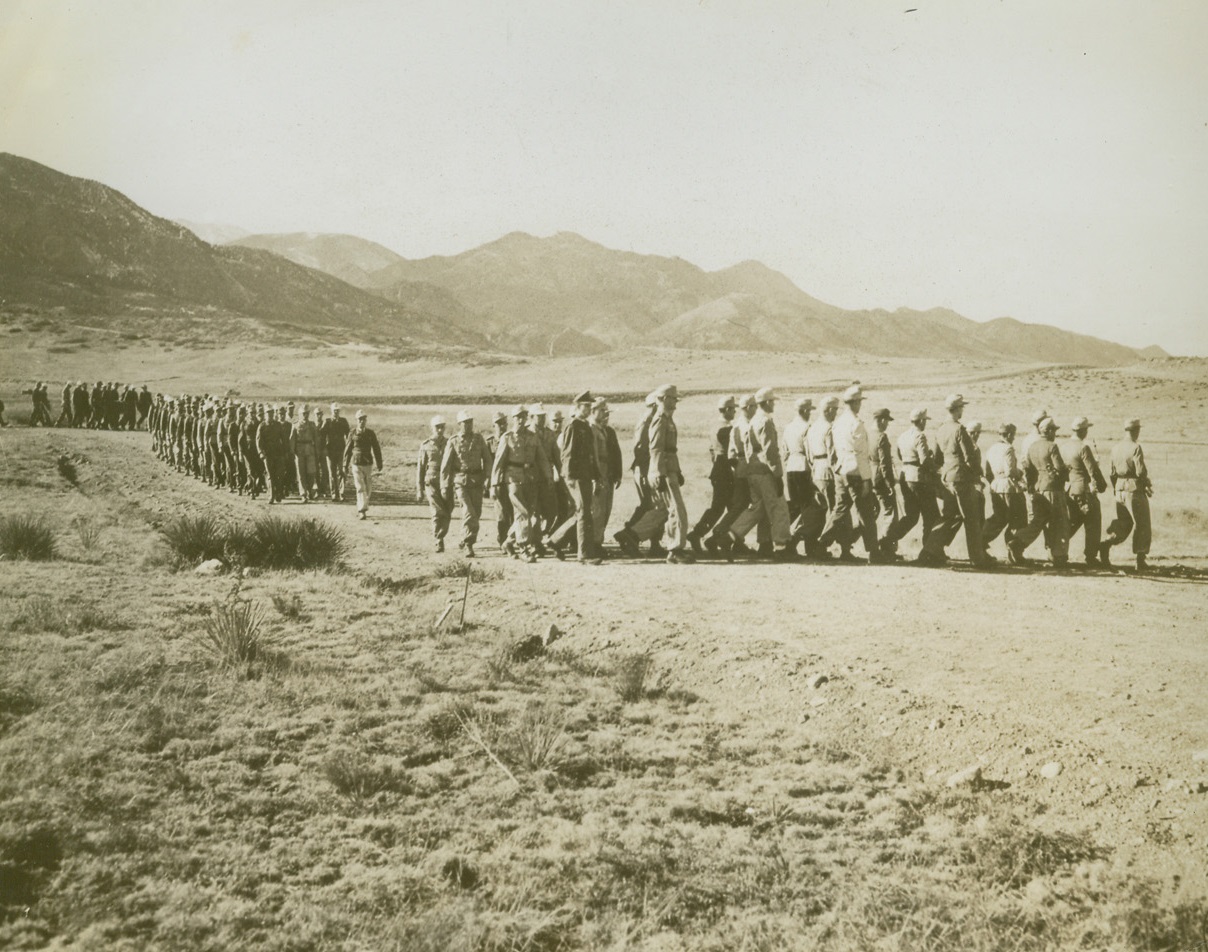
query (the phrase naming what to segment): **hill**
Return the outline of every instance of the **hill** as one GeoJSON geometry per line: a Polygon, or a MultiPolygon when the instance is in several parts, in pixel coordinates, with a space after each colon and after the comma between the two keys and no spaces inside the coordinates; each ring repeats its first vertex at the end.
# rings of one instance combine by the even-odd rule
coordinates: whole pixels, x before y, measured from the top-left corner
{"type": "Polygon", "coordinates": [[[357,287],[366,288],[370,283],[370,276],[395,263],[404,260],[401,256],[380,244],[350,235],[307,233],[255,234],[235,237],[225,243],[271,251],[304,266],[325,272],[357,287]]]}
{"type": "Polygon", "coordinates": [[[298,335],[313,334],[326,339],[357,339],[398,345],[407,341],[482,346],[482,337],[447,319],[358,289],[327,274],[295,264],[280,256],[254,247],[213,247],[179,224],[151,214],[119,192],[99,183],[66,175],[27,159],[0,153],[0,298],[7,309],[28,308],[103,317],[113,324],[130,317],[166,329],[176,319],[206,322],[215,329],[250,324],[298,335]]]}

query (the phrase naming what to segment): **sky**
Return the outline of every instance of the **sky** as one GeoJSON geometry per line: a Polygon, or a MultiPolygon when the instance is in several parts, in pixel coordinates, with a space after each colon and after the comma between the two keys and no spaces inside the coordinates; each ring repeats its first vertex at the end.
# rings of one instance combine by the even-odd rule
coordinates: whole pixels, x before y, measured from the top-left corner
{"type": "Polygon", "coordinates": [[[1175,354],[1208,355],[1208,4],[1200,0],[949,0],[734,0],[236,0],[0,0],[0,148],[117,188],[157,215],[266,232],[342,232],[377,241],[407,257],[457,253],[517,230],[543,236],[570,230],[612,248],[681,257],[710,270],[753,258],[781,271],[812,296],[843,307],[949,307],[979,321],[1007,315],[1140,346],[1156,343],[1175,354]]]}

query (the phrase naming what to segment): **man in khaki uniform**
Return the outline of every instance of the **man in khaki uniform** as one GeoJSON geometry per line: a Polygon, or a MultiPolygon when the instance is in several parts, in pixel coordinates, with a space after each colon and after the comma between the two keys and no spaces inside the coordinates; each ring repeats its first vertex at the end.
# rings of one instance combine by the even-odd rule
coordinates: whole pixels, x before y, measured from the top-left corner
{"type": "Polygon", "coordinates": [[[1032,516],[1019,542],[1020,548],[1025,550],[1042,530],[1054,567],[1065,566],[1068,561],[1069,526],[1065,486],[1068,476],[1068,469],[1054,440],[1058,425],[1048,417],[1039,426],[1040,438],[1032,442],[1024,465],[1025,478],[1032,493],[1032,516]]]}
{"type": "Polygon", "coordinates": [[[1098,566],[1101,541],[1102,519],[1099,494],[1106,490],[1107,484],[1087,438],[1091,422],[1081,415],[1073,421],[1071,428],[1073,437],[1060,448],[1069,472],[1068,498],[1069,534],[1071,538],[1081,528],[1084,532],[1083,549],[1085,565],[1098,566]]]}
{"type": "Polygon", "coordinates": [[[741,513],[730,528],[731,538],[735,541],[740,539],[763,519],[767,520],[770,530],[773,557],[784,561],[794,555],[790,545],[790,525],[788,507],[783,495],[783,467],[774,416],[776,396],[772,388],[763,388],[754,395],[758,407],[745,431],[745,452],[750,502],[746,511],[741,513]]]}
{"type": "Polygon", "coordinates": [[[613,507],[614,492],[621,484],[623,472],[623,461],[618,437],[615,430],[610,424],[610,409],[605,399],[601,396],[592,404],[591,423],[596,448],[597,474],[594,488],[592,521],[596,553],[602,553],[604,538],[613,507]]]}
{"type": "MultiPolygon", "coordinates": [[[[815,498],[814,507],[815,518],[811,524],[802,528],[802,537],[807,558],[815,560],[826,560],[830,558],[828,546],[819,541],[824,527],[830,525],[837,500],[835,477],[835,467],[836,461],[833,438],[833,424],[839,411],[840,402],[838,397],[828,396],[821,402],[821,416],[809,425],[806,435],[806,444],[809,451],[811,463],[811,479],[815,498]]],[[[844,532],[845,542],[850,545],[844,532]]],[[[846,528],[850,530],[850,521],[846,528]]]]}
{"type": "Polygon", "coordinates": [[[649,476],[668,514],[667,529],[667,561],[671,563],[693,562],[693,557],[687,549],[687,515],[681,491],[684,480],[678,458],[678,431],[673,417],[678,403],[678,392],[674,385],[666,384],[654,391],[659,406],[650,424],[650,457],[649,476]]]}
{"type": "Polygon", "coordinates": [[[508,429],[508,416],[506,412],[498,411],[493,416],[493,432],[486,440],[491,462],[487,475],[487,495],[494,500],[496,519],[496,540],[498,545],[503,548],[514,520],[511,504],[506,485],[497,486],[490,482],[494,461],[498,455],[499,449],[508,429]]]}
{"type": "Polygon", "coordinates": [[[886,544],[886,538],[898,515],[895,488],[897,481],[894,468],[892,444],[887,433],[888,424],[894,420],[888,408],[883,407],[876,410],[873,415],[876,431],[873,437],[872,452],[873,491],[877,504],[878,535],[881,540],[880,551],[885,560],[893,560],[896,546],[886,544]]]}
{"type": "Polygon", "coordinates": [[[1005,531],[1008,564],[1023,565],[1025,560],[1019,545],[1019,533],[1028,522],[1027,508],[1024,499],[1024,479],[1013,442],[1016,432],[1015,424],[1003,423],[999,431],[1001,440],[989,448],[985,456],[983,474],[989,483],[991,507],[991,514],[984,527],[983,543],[987,550],[992,542],[1005,531]]]}
{"type": "Polygon", "coordinates": [[[795,401],[796,416],[784,429],[781,440],[781,448],[785,474],[787,500],[790,522],[790,544],[795,551],[797,543],[805,539],[807,524],[818,518],[812,484],[810,453],[806,439],[810,424],[810,416],[814,406],[812,400],[806,397],[801,397],[795,401]]]}
{"type": "Polygon", "coordinates": [[[979,488],[981,476],[976,448],[961,420],[966,402],[961,394],[951,394],[944,403],[951,419],[939,427],[937,433],[937,449],[940,461],[941,483],[941,523],[936,530],[936,549],[921,552],[918,561],[922,564],[944,564],[948,559],[943,551],[963,525],[969,560],[974,567],[986,567],[995,561],[986,554],[982,538],[982,497],[979,488]]]}
{"type": "Polygon", "coordinates": [[[351,430],[343,452],[344,469],[352,475],[356,494],[357,518],[362,521],[367,519],[368,510],[372,497],[372,475],[375,470],[380,474],[382,470],[382,455],[375,432],[367,426],[367,415],[362,409],[355,413],[356,427],[351,430]]]}
{"type": "Polygon", "coordinates": [[[582,564],[600,565],[601,557],[595,545],[595,534],[592,519],[593,500],[598,471],[595,437],[588,419],[595,399],[589,391],[585,391],[575,397],[575,414],[565,428],[562,439],[562,477],[566,482],[574,504],[574,511],[549,537],[548,541],[559,559],[563,558],[563,547],[572,530],[577,535],[578,561],[582,564]]]}
{"type": "Polygon", "coordinates": [[[451,508],[445,489],[440,480],[441,466],[447,440],[445,436],[445,419],[438,414],[431,419],[431,436],[422,442],[418,453],[416,488],[418,498],[426,500],[430,508],[436,552],[441,554],[445,549],[445,540],[451,520],[451,508]]]}
{"type": "Polygon", "coordinates": [[[688,535],[688,540],[695,554],[703,554],[701,541],[718,523],[724,515],[733,491],[733,472],[728,456],[729,440],[738,403],[733,396],[725,396],[718,401],[719,420],[712,431],[713,437],[710,447],[711,467],[709,476],[711,487],[711,502],[688,535]]]}
{"type": "MultiPolygon", "coordinates": [[[[750,507],[751,498],[748,477],[747,443],[746,434],[757,408],[757,403],[753,394],[748,394],[738,401],[738,410],[731,428],[727,453],[733,473],[733,490],[725,514],[718,520],[709,536],[704,541],[704,545],[710,552],[723,554],[728,558],[739,554],[750,555],[750,550],[741,539],[736,542],[729,531],[738,518],[750,507]]],[[[765,550],[771,547],[770,527],[765,515],[757,524],[757,536],[760,549],[765,550]]]]}
{"type": "Polygon", "coordinates": [[[549,464],[539,440],[526,426],[527,410],[522,406],[516,406],[511,413],[511,428],[503,435],[493,463],[491,484],[496,494],[507,493],[513,515],[513,522],[509,537],[503,543],[504,550],[513,556],[531,563],[536,561],[536,553],[531,543],[533,528],[531,520],[536,472],[549,464]]]}
{"type": "MultiPolygon", "coordinates": [[[[317,436],[315,425],[310,419],[310,409],[304,404],[301,408],[301,419],[294,422],[289,440],[289,444],[296,468],[299,494],[304,504],[317,497],[317,452],[316,448],[317,436]]],[[[228,480],[234,477],[228,471],[228,480]]]]}
{"type": "Polygon", "coordinates": [[[867,431],[859,415],[864,397],[862,389],[854,384],[843,393],[846,409],[832,424],[832,441],[835,457],[834,465],[836,502],[818,544],[827,548],[832,541],[840,542],[845,558],[850,558],[850,548],[856,535],[851,518],[853,508],[859,513],[861,536],[870,562],[884,561],[877,543],[876,524],[876,502],[873,493],[871,451],[867,431]]]}
{"type": "Polygon", "coordinates": [[[653,392],[645,398],[645,413],[635,427],[632,449],[633,461],[630,468],[638,499],[638,503],[626,523],[625,527],[614,534],[614,538],[624,553],[634,558],[640,557],[639,543],[646,540],[650,541],[650,554],[665,553],[660,542],[667,515],[649,477],[649,428],[658,407],[658,402],[653,392]]]}
{"type": "Polygon", "coordinates": [[[457,414],[458,433],[447,441],[441,463],[440,484],[444,486],[452,485],[462,512],[462,537],[458,544],[469,559],[475,556],[473,547],[477,540],[481,515],[484,482],[491,467],[488,450],[482,435],[474,431],[472,414],[465,409],[457,414]]]}
{"type": "Polygon", "coordinates": [[[1148,569],[1147,558],[1151,544],[1151,525],[1149,499],[1153,492],[1141,446],[1138,441],[1141,425],[1140,419],[1132,418],[1125,425],[1126,437],[1114,446],[1111,453],[1111,481],[1115,494],[1115,518],[1108,528],[1106,537],[1100,547],[1100,559],[1105,564],[1110,564],[1110,548],[1126,540],[1132,531],[1133,537],[1132,549],[1135,556],[1137,571],[1148,569]]]}

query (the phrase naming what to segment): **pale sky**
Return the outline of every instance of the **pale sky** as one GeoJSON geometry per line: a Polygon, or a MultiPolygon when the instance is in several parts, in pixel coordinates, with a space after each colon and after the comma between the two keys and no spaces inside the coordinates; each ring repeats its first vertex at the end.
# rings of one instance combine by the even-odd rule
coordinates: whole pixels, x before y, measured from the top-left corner
{"type": "Polygon", "coordinates": [[[831,0],[569,0],[408,2],[404,0],[0,0],[0,148],[115,187],[156,214],[265,231],[340,231],[375,240],[408,257],[456,253],[518,229],[543,236],[567,229],[613,248],[680,256],[710,270],[752,258],[782,271],[814,297],[845,307],[950,307],[978,321],[1008,315],[1140,346],[1156,342],[1174,353],[1208,355],[1208,3],[1099,0],[831,0]]]}

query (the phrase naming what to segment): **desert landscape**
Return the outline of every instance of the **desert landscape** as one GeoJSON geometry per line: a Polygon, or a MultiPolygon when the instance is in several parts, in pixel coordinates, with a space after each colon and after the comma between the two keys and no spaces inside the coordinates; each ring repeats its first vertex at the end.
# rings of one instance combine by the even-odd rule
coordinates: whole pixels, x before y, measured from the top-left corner
{"type": "Polygon", "coordinates": [[[558,4],[144,4],[0,3],[0,253],[0,949],[396,952],[1208,952],[1208,325],[1203,312],[1205,12],[1192,4],[1150,13],[1108,5],[558,4]],[[1153,543],[1145,566],[1121,543],[1108,564],[1083,565],[1080,533],[1058,568],[1039,539],[1016,561],[975,566],[959,533],[943,566],[923,567],[917,527],[890,558],[856,560],[627,556],[611,541],[637,501],[631,482],[620,484],[600,564],[511,557],[498,546],[488,501],[473,559],[458,551],[461,511],[440,553],[414,475],[432,415],[472,414],[479,433],[517,403],[567,411],[580,390],[607,397],[627,468],[647,393],[673,383],[688,519],[707,508],[718,400],[775,387],[781,432],[800,397],[838,396],[858,381],[866,426],[886,406],[895,442],[917,406],[943,421],[947,394],[962,394],[985,455],[1007,422],[1024,438],[1042,408],[1065,441],[1080,416],[1102,467],[1135,417],[1152,482],[1153,543]],[[148,430],[39,426],[32,393],[46,387],[52,421],[65,383],[141,385],[166,399],[204,395],[212,405],[340,405],[347,419],[364,410],[385,457],[366,519],[346,500],[253,499],[182,473],[157,456],[148,430]]]}

